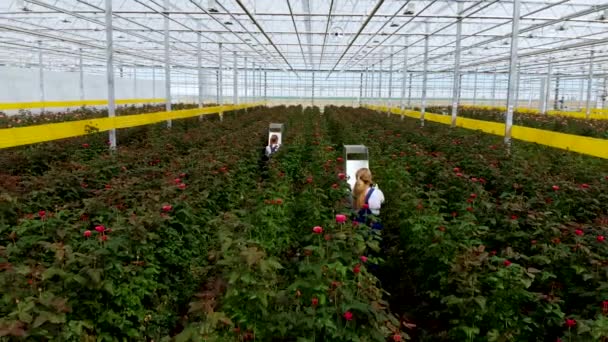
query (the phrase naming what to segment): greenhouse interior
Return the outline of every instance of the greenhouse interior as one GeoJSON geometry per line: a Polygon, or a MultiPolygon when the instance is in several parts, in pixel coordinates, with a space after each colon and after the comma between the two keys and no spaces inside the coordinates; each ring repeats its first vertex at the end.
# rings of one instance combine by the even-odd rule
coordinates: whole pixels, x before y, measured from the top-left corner
{"type": "Polygon", "coordinates": [[[0,0],[0,341],[258,341],[281,342],[354,341],[608,341],[608,17],[608,2],[595,0],[0,0]]]}

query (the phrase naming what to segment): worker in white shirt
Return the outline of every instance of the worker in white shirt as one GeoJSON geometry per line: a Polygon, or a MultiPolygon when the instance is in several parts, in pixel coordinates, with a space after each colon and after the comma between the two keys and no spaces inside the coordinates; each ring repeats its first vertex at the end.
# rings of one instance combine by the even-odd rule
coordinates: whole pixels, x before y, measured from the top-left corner
{"type": "MultiPolygon", "coordinates": [[[[365,224],[367,215],[379,215],[382,204],[385,200],[383,192],[375,185],[373,183],[371,171],[367,168],[361,168],[356,173],[356,181],[353,192],[354,202],[353,208],[358,211],[357,221],[365,224]]],[[[382,226],[378,226],[379,229],[382,226]]]]}
{"type": "Polygon", "coordinates": [[[273,154],[277,152],[280,147],[280,146],[278,143],[278,136],[276,135],[272,135],[270,140],[270,144],[266,147],[265,153],[266,157],[270,157],[273,154]]]}

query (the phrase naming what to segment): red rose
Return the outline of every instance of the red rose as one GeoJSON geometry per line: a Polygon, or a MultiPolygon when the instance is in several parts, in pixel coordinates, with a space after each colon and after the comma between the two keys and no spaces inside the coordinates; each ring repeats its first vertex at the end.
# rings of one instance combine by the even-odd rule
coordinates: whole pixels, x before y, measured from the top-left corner
{"type": "Polygon", "coordinates": [[[567,318],[565,321],[565,325],[569,328],[571,328],[575,326],[576,326],[577,323],[575,319],[571,319],[567,318]]]}
{"type": "Polygon", "coordinates": [[[503,263],[503,265],[506,267],[508,267],[512,264],[509,260],[505,260],[503,263]]]}
{"type": "Polygon", "coordinates": [[[344,316],[344,317],[347,321],[351,321],[353,319],[353,315],[350,311],[346,311],[343,316],[344,316]]]}
{"type": "Polygon", "coordinates": [[[317,306],[319,302],[318,298],[314,297],[313,297],[311,301],[312,306],[315,307],[317,306]]]}
{"type": "Polygon", "coordinates": [[[582,232],[584,231],[580,229],[576,229],[575,232],[576,235],[581,236],[585,233],[582,232]]]}
{"type": "Polygon", "coordinates": [[[172,206],[170,205],[166,205],[162,206],[162,211],[164,212],[168,212],[172,210],[172,206]]]}
{"type": "Polygon", "coordinates": [[[597,236],[597,241],[599,242],[603,242],[605,239],[605,237],[601,235],[597,236]]]}
{"type": "Polygon", "coordinates": [[[83,235],[83,236],[88,238],[89,237],[93,234],[92,233],[90,230],[86,230],[83,235]]]}
{"type": "Polygon", "coordinates": [[[342,157],[338,157],[337,159],[336,157],[336,161],[341,163],[342,162],[344,161],[342,157]]]}
{"type": "Polygon", "coordinates": [[[314,234],[321,234],[323,232],[323,228],[319,226],[314,226],[312,230],[314,234]]]}
{"type": "Polygon", "coordinates": [[[557,185],[553,185],[552,188],[554,191],[557,191],[561,188],[557,185]]]}
{"type": "Polygon", "coordinates": [[[175,178],[174,181],[175,184],[179,184],[183,181],[179,178],[175,178]]]}
{"type": "Polygon", "coordinates": [[[473,193],[471,195],[470,193],[470,198],[475,199],[477,196],[477,194],[473,193]]]}
{"type": "Polygon", "coordinates": [[[187,189],[185,188],[187,187],[186,184],[182,183],[178,185],[178,188],[181,190],[187,189]]]}

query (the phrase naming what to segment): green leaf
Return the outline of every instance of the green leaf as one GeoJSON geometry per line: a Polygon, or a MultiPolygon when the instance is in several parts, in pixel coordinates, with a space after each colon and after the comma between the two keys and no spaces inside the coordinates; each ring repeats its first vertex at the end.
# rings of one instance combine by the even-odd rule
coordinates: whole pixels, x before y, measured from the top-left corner
{"type": "Polygon", "coordinates": [[[31,323],[33,318],[30,314],[24,311],[20,311],[18,314],[18,316],[19,320],[25,323],[31,323]]]}

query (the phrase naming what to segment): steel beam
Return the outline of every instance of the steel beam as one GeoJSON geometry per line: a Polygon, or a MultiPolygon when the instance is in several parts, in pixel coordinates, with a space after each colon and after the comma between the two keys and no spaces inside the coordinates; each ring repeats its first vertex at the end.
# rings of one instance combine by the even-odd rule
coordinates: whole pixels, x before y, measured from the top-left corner
{"type": "Polygon", "coordinates": [[[593,89],[592,85],[593,79],[593,70],[594,56],[594,52],[593,50],[590,52],[589,63],[588,77],[587,84],[587,88],[586,109],[586,116],[587,120],[590,116],[591,112],[591,98],[593,89]]]}
{"type": "Polygon", "coordinates": [[[43,58],[42,41],[38,41],[38,47],[39,45],[38,53],[39,75],[39,90],[40,100],[43,104],[43,108],[42,109],[44,110],[45,95],[44,80],[44,73],[43,58]]]}
{"type": "Polygon", "coordinates": [[[233,52],[233,73],[234,71],[233,78],[233,104],[236,104],[235,105],[239,103],[238,94],[238,74],[237,55],[237,51],[233,52]]]}
{"type": "MultiPolygon", "coordinates": [[[[169,27],[170,24],[169,19],[169,0],[164,0],[164,8],[167,12],[164,18],[164,46],[165,68],[165,87],[166,107],[166,111],[169,112],[172,110],[171,81],[171,64],[170,56],[169,27]]],[[[172,127],[172,120],[167,120],[167,127],[170,128],[172,127]]]]}
{"type": "Polygon", "coordinates": [[[543,93],[544,97],[542,103],[541,113],[546,114],[548,110],[550,98],[551,88],[552,64],[552,60],[549,60],[549,62],[547,68],[547,77],[546,82],[543,93]]]}
{"type": "Polygon", "coordinates": [[[390,114],[390,108],[392,105],[392,98],[393,78],[393,66],[394,68],[393,59],[393,47],[392,45],[390,49],[389,70],[388,91],[387,112],[387,116],[391,115],[390,114]]]}
{"type": "Polygon", "coordinates": [[[453,81],[452,101],[451,122],[451,127],[456,127],[457,116],[458,110],[460,91],[460,70],[461,50],[462,30],[463,18],[462,20],[463,3],[459,1],[457,5],[458,11],[458,18],[456,30],[455,62],[454,66],[453,81]]]}
{"type": "MultiPolygon", "coordinates": [[[[218,105],[222,106],[224,104],[223,89],[223,58],[222,43],[218,43],[218,105]]],[[[223,121],[223,112],[220,111],[219,115],[220,119],[220,121],[223,121]]]]}
{"type": "Polygon", "coordinates": [[[510,56],[509,71],[509,81],[507,95],[507,108],[505,128],[505,136],[504,140],[507,145],[510,146],[511,140],[511,134],[513,119],[515,92],[517,89],[517,78],[518,48],[519,25],[520,21],[520,0],[513,0],[513,15],[512,26],[510,56]]]}
{"type": "Polygon", "coordinates": [[[478,75],[478,71],[479,70],[475,69],[473,85],[473,106],[475,106],[477,101],[477,87],[478,75]]]}
{"type": "Polygon", "coordinates": [[[83,57],[82,48],[79,48],[79,88],[80,100],[84,102],[85,97],[84,84],[84,74],[83,57]]]}
{"type": "Polygon", "coordinates": [[[248,58],[246,57],[244,57],[244,101],[246,104],[249,100],[248,95],[249,97],[248,84],[248,58]]]}
{"type": "MultiPolygon", "coordinates": [[[[115,117],[115,92],[114,69],[113,29],[112,18],[112,0],[105,0],[105,20],[106,42],[106,69],[107,85],[108,107],[108,117],[115,117]]],[[[116,132],[115,128],[109,131],[109,145],[111,150],[115,150],[117,145],[116,132]]]]}
{"type": "MultiPolygon", "coordinates": [[[[204,94],[203,83],[202,55],[202,38],[200,32],[197,35],[197,68],[198,74],[197,72],[198,78],[198,107],[202,109],[204,100],[203,98],[204,94]]],[[[200,30],[202,25],[200,21],[197,21],[198,29],[200,30]]],[[[203,118],[202,114],[199,119],[203,118]]]]}
{"type": "MultiPolygon", "coordinates": [[[[401,91],[400,100],[400,110],[403,111],[405,102],[406,86],[407,77],[408,69],[408,50],[407,43],[408,45],[408,40],[407,35],[404,39],[404,45],[405,43],[406,47],[404,50],[403,71],[402,69],[402,73],[401,91]]],[[[401,115],[401,120],[403,120],[404,116],[405,115],[401,115]]]]}
{"type": "Polygon", "coordinates": [[[428,77],[427,73],[428,71],[429,39],[429,25],[427,22],[425,26],[426,28],[425,30],[426,34],[424,40],[424,57],[423,78],[422,91],[421,102],[420,123],[422,127],[424,127],[425,115],[427,100],[427,85],[428,77]]]}

